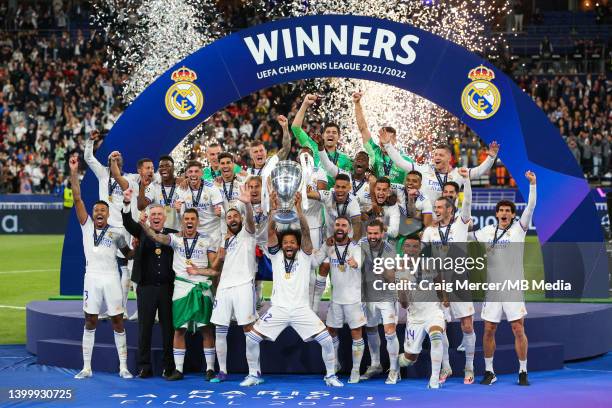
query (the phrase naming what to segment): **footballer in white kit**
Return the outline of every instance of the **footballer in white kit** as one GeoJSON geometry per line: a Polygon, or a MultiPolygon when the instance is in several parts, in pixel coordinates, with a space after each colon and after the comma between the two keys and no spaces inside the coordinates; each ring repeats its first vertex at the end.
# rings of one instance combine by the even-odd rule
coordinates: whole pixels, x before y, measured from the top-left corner
{"type": "MultiPolygon", "coordinates": [[[[523,261],[525,237],[532,219],[536,203],[536,175],[529,170],[525,175],[530,184],[528,203],[519,220],[516,220],[516,206],[513,202],[504,200],[496,203],[496,212],[497,224],[489,225],[471,233],[471,238],[481,243],[486,247],[487,259],[487,282],[500,284],[507,280],[515,282],[524,279],[524,272],[523,261]]],[[[493,357],[495,350],[495,332],[504,314],[510,324],[515,338],[515,348],[519,361],[519,370],[518,385],[529,385],[527,374],[527,356],[528,342],[524,326],[524,317],[527,313],[522,291],[511,291],[507,290],[501,293],[487,292],[481,315],[485,325],[483,344],[485,359],[485,375],[480,384],[490,385],[497,381],[493,367],[493,357]]]]}
{"type": "Polygon", "coordinates": [[[185,211],[182,217],[181,233],[166,234],[157,233],[143,221],[140,224],[147,236],[158,243],[169,246],[174,250],[173,263],[172,267],[175,273],[174,286],[172,301],[173,324],[175,331],[173,345],[174,358],[176,369],[166,380],[171,381],[183,379],[183,368],[186,349],[185,335],[188,328],[194,329],[200,329],[203,340],[203,351],[207,361],[207,379],[213,378],[214,360],[211,360],[210,353],[214,353],[214,345],[213,327],[210,323],[212,309],[213,305],[212,278],[219,275],[219,270],[214,268],[214,262],[216,258],[217,246],[210,238],[199,234],[197,230],[198,224],[198,210],[191,208],[185,211]]]}
{"type": "MultiPolygon", "coordinates": [[[[444,357],[443,336],[446,324],[437,292],[429,285],[440,281],[437,272],[426,268],[413,266],[397,272],[399,281],[408,282],[414,285],[413,289],[400,291],[399,296],[402,307],[407,309],[404,346],[404,351],[399,358],[399,363],[403,368],[414,364],[422,350],[423,342],[428,335],[430,341],[430,354],[432,371],[427,388],[437,389],[446,380],[446,376],[440,374],[444,357]]],[[[421,251],[421,243],[417,234],[415,234],[406,238],[402,245],[403,252],[414,261],[418,259],[421,251]]]]}
{"type": "MultiPolygon", "coordinates": [[[[433,158],[433,164],[419,164],[415,162],[410,162],[404,159],[395,147],[390,142],[390,136],[387,134],[381,134],[381,142],[389,156],[395,165],[407,172],[415,170],[421,173],[422,177],[422,189],[423,193],[431,202],[434,206],[434,201],[442,195],[442,188],[445,183],[449,181],[454,181],[461,187],[467,178],[460,175],[459,168],[453,168],[450,163],[452,158],[452,148],[448,145],[439,145],[434,149],[433,158]]],[[[494,141],[489,145],[488,156],[479,166],[468,169],[468,179],[477,179],[488,173],[494,163],[499,150],[499,145],[494,141]]]]}
{"type": "Polygon", "coordinates": [[[400,216],[399,235],[406,236],[418,231],[423,228],[428,227],[432,222],[432,215],[433,211],[431,201],[425,197],[421,191],[422,175],[417,171],[411,171],[407,173],[404,184],[392,184],[392,189],[397,197],[397,201],[400,211],[400,216]]]}
{"type": "Polygon", "coordinates": [[[139,190],[138,201],[138,209],[142,211],[150,204],[159,204],[163,206],[166,214],[166,222],[164,227],[177,230],[181,230],[181,224],[180,207],[176,204],[180,203],[179,188],[179,183],[174,174],[174,159],[170,156],[161,156],[159,160],[158,169],[161,179],[158,181],[154,181],[147,186],[144,190],[139,190]]]}
{"type": "Polygon", "coordinates": [[[257,269],[255,255],[257,239],[251,196],[246,185],[240,185],[237,199],[242,203],[246,214],[244,219],[238,209],[231,207],[226,213],[227,234],[224,239],[217,260],[222,266],[220,280],[218,286],[211,320],[216,326],[217,354],[220,370],[212,382],[221,382],[227,379],[226,361],[227,357],[227,333],[233,316],[245,332],[250,330],[252,323],[257,319],[256,302],[256,295],[254,282],[257,269]]]}
{"type": "MultiPolygon", "coordinates": [[[[444,259],[448,256],[452,258],[456,256],[463,257],[467,256],[468,227],[471,220],[471,202],[472,198],[471,187],[468,177],[468,169],[462,168],[458,172],[464,179],[464,199],[460,214],[456,216],[454,204],[450,199],[443,197],[436,199],[434,209],[438,222],[437,226],[431,226],[425,229],[422,238],[423,245],[431,247],[433,256],[444,259]]],[[[463,298],[459,301],[450,301],[450,309],[453,317],[460,319],[463,336],[462,344],[465,348],[466,361],[464,381],[465,384],[472,384],[474,380],[473,361],[476,341],[473,324],[474,305],[470,298],[463,298]]],[[[467,279],[467,275],[452,271],[451,281],[467,279]]],[[[456,290],[452,293],[456,295],[459,293],[469,296],[469,291],[461,292],[456,290]]],[[[446,306],[449,301],[443,302],[446,306]]]]}
{"type": "Polygon", "coordinates": [[[195,208],[198,212],[199,225],[198,226],[198,233],[209,238],[215,245],[219,245],[221,238],[221,217],[222,213],[223,199],[218,189],[214,187],[213,183],[202,179],[202,166],[200,162],[192,161],[188,163],[186,172],[188,187],[178,191],[181,208],[181,215],[186,209],[195,208]]]}
{"type": "Polygon", "coordinates": [[[325,381],[327,385],[339,387],[343,385],[335,375],[335,356],[333,342],[323,323],[315,313],[310,309],[308,291],[313,258],[312,253],[313,249],[309,233],[309,228],[302,209],[300,192],[296,194],[295,204],[300,223],[300,231],[285,229],[280,234],[280,243],[273,217],[278,204],[277,194],[271,191],[271,208],[268,237],[268,247],[266,251],[272,262],[273,274],[273,287],[270,309],[258,319],[252,330],[247,333],[247,360],[249,367],[249,373],[240,386],[251,386],[263,383],[259,361],[260,343],[264,338],[274,341],[284,329],[291,326],[303,340],[308,341],[313,339],[321,345],[322,355],[326,369],[325,381]]]}
{"type": "Polygon", "coordinates": [[[83,299],[83,308],[85,315],[85,324],[82,341],[83,363],[83,368],[74,378],[79,379],[84,379],[92,376],[91,361],[95,339],[95,333],[102,302],[106,302],[114,333],[115,342],[119,358],[119,375],[123,378],[132,378],[132,374],[127,369],[127,348],[126,335],[123,323],[123,312],[122,292],[116,256],[118,249],[127,259],[133,255],[129,248],[121,229],[116,228],[108,224],[109,214],[109,206],[107,202],[101,200],[96,202],[93,207],[93,219],[88,214],[81,196],[78,169],[78,156],[73,156],[69,158],[70,175],[76,212],[83,234],[83,245],[86,262],[85,269],[83,299]]]}
{"type": "Polygon", "coordinates": [[[399,232],[400,216],[400,209],[397,202],[393,202],[390,198],[392,193],[390,180],[386,177],[381,177],[371,184],[370,190],[372,191],[372,207],[368,214],[369,219],[379,219],[386,227],[386,234],[387,238],[393,240],[397,238],[399,232]]]}
{"type": "Polygon", "coordinates": [[[359,370],[365,347],[362,328],[366,323],[365,308],[362,302],[361,253],[361,246],[349,238],[351,225],[348,218],[340,215],[335,218],[333,236],[327,239],[325,245],[313,254],[313,262],[318,265],[328,258],[331,266],[330,273],[332,289],[331,300],[328,307],[326,323],[333,340],[337,361],[339,341],[337,331],[346,323],[351,329],[353,362],[349,383],[358,383],[360,378],[359,370]]]}

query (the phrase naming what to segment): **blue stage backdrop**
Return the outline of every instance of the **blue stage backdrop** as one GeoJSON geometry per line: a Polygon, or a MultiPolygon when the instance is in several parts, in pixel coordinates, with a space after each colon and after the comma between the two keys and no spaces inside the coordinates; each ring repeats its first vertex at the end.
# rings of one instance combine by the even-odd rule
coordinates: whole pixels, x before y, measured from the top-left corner
{"type": "MultiPolygon", "coordinates": [[[[97,155],[103,159],[114,149],[122,152],[127,171],[134,171],[137,160],[143,157],[156,158],[171,151],[191,130],[211,115],[234,101],[261,89],[286,82],[317,77],[350,77],[386,83],[417,94],[437,104],[458,117],[487,142],[496,140],[502,145],[501,158],[515,178],[523,196],[527,197],[528,185],[523,175],[526,170],[536,171],[538,179],[538,201],[534,222],[543,247],[547,281],[562,279],[572,284],[573,290],[565,296],[603,297],[608,295],[607,265],[600,222],[588,187],[577,164],[556,129],[529,97],[508,77],[483,58],[445,39],[406,24],[368,17],[340,15],[320,15],[280,20],[246,29],[216,41],[187,57],[163,74],[133,102],[110,132],[97,155]]],[[[73,215],[64,241],[60,294],[73,295],[82,293],[84,261],[80,228],[73,215]]],[[[88,209],[97,197],[97,180],[89,171],[83,181],[83,193],[88,209]]]]}

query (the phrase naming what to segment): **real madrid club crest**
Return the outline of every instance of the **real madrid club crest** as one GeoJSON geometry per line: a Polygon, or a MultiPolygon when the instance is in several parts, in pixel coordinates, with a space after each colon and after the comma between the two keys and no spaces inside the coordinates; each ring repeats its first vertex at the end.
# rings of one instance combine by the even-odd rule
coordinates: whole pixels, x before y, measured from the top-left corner
{"type": "Polygon", "coordinates": [[[197,78],[197,74],[184,66],[172,73],[171,78],[175,83],[168,90],[165,97],[165,102],[168,112],[174,117],[180,120],[188,120],[194,118],[201,110],[204,102],[204,98],[202,92],[194,82],[197,78]]]}
{"type": "Polygon", "coordinates": [[[461,98],[462,106],[465,112],[473,118],[480,120],[489,118],[495,114],[500,106],[501,98],[498,88],[491,82],[495,77],[493,70],[481,65],[469,71],[468,77],[473,81],[464,88],[461,98]]]}

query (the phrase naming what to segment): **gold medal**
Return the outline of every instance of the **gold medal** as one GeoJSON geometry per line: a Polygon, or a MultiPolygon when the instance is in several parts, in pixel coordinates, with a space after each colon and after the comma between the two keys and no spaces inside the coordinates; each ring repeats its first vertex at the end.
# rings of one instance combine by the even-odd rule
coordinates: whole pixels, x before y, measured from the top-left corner
{"type": "Polygon", "coordinates": [[[189,259],[188,259],[185,261],[186,265],[190,266],[192,265],[192,261],[189,259]]]}
{"type": "Polygon", "coordinates": [[[168,205],[167,204],[164,208],[166,213],[169,213],[171,211],[171,207],[168,205]]]}
{"type": "Polygon", "coordinates": [[[339,270],[342,272],[345,272],[346,266],[344,264],[340,264],[339,266],[339,270]]]}
{"type": "Polygon", "coordinates": [[[108,198],[108,202],[111,203],[113,202],[113,198],[112,195],[109,195],[108,198]]]}
{"type": "Polygon", "coordinates": [[[405,224],[412,224],[413,220],[412,218],[406,218],[405,220],[405,224]]]}
{"type": "Polygon", "coordinates": [[[285,273],[285,279],[290,279],[291,277],[291,273],[285,273]]]}
{"type": "Polygon", "coordinates": [[[494,246],[491,246],[487,247],[487,252],[489,253],[494,251],[494,246]]]}
{"type": "Polygon", "coordinates": [[[158,255],[160,255],[162,251],[161,252],[161,248],[156,248],[155,250],[155,254],[158,255]]]}

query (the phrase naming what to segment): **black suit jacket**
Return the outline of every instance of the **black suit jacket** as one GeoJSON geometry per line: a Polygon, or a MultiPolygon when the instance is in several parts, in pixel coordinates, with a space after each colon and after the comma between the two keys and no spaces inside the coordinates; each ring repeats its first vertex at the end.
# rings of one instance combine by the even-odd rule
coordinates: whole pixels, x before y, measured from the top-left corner
{"type": "MultiPolygon", "coordinates": [[[[133,236],[139,239],[139,245],[135,253],[133,260],[134,260],[131,278],[132,281],[138,284],[142,281],[142,271],[143,267],[142,262],[142,253],[144,245],[147,240],[154,242],[145,234],[144,230],[140,224],[133,220],[131,213],[126,213],[122,211],[123,224],[127,231],[133,236]]],[[[162,228],[162,234],[178,233],[175,229],[162,228]]],[[[166,246],[161,248],[164,251],[174,252],[171,248],[166,246]]],[[[174,271],[170,270],[173,277],[174,277],[174,271]]]]}

